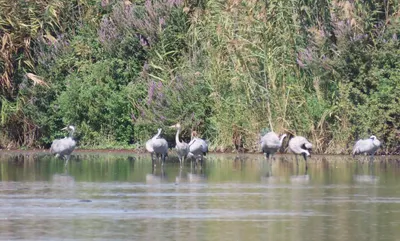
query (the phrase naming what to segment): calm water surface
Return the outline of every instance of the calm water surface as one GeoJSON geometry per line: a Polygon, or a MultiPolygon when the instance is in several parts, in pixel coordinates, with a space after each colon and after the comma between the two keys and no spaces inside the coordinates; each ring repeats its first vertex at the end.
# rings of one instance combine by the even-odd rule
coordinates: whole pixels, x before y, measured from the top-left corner
{"type": "Polygon", "coordinates": [[[379,157],[373,164],[358,162],[347,156],[313,156],[306,173],[303,161],[298,168],[291,155],[280,155],[270,166],[260,155],[246,155],[235,161],[235,155],[207,155],[206,166],[201,170],[191,168],[188,163],[181,171],[176,157],[172,157],[163,169],[158,166],[153,172],[148,155],[99,153],[75,153],[65,170],[63,160],[56,159],[46,153],[25,152],[21,153],[2,151],[0,155],[0,239],[63,240],[254,240],[400,240],[400,157],[379,157]]]}

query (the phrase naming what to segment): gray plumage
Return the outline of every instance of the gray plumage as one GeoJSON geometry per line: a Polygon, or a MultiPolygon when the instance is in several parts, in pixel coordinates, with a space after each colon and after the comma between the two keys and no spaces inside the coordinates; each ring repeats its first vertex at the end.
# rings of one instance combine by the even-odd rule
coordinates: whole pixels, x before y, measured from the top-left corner
{"type": "Polygon", "coordinates": [[[163,138],[159,138],[160,135],[162,130],[160,127],[158,130],[158,133],[149,140],[146,143],[146,147],[147,151],[151,153],[151,158],[153,162],[154,160],[154,154],[156,154],[156,157],[159,158],[161,157],[162,161],[162,166],[165,162],[165,160],[168,155],[168,145],[167,141],[163,138]]]}
{"type": "Polygon", "coordinates": [[[194,130],[192,133],[192,139],[190,143],[188,144],[189,146],[189,152],[188,156],[190,157],[194,157],[196,160],[196,164],[199,159],[201,162],[201,164],[203,164],[204,156],[207,154],[208,150],[208,145],[206,141],[200,138],[196,137],[197,134],[194,130]]]}
{"type": "Polygon", "coordinates": [[[66,137],[62,139],[57,139],[53,141],[50,150],[51,153],[58,157],[65,159],[66,161],[65,165],[67,165],[69,159],[71,154],[74,150],[76,146],[76,142],[77,141],[73,140],[73,135],[75,131],[75,127],[71,125],[62,129],[63,130],[68,130],[69,132],[69,137],[66,137]]]}
{"type": "Polygon", "coordinates": [[[277,134],[274,132],[268,132],[268,133],[264,135],[261,139],[261,148],[263,153],[265,153],[267,159],[269,159],[269,157],[273,155],[281,148],[283,140],[286,136],[286,134],[281,135],[280,139],[277,134]]]}
{"type": "Polygon", "coordinates": [[[353,149],[352,153],[353,157],[357,154],[360,154],[365,153],[370,155],[373,156],[378,149],[380,147],[381,143],[376,137],[376,136],[373,135],[369,137],[371,138],[366,139],[362,139],[357,141],[354,146],[353,149]]]}
{"type": "Polygon", "coordinates": [[[305,161],[307,161],[307,157],[310,156],[310,151],[312,148],[312,144],[304,137],[300,136],[296,136],[289,140],[289,148],[296,156],[296,161],[297,159],[297,155],[302,155],[305,161]]]}
{"type": "Polygon", "coordinates": [[[182,168],[182,164],[183,164],[186,157],[189,153],[189,147],[188,143],[182,142],[179,139],[179,135],[181,130],[181,126],[180,123],[176,123],[178,124],[171,126],[171,128],[176,128],[177,130],[175,138],[176,144],[176,149],[179,161],[180,161],[180,165],[182,168]]]}

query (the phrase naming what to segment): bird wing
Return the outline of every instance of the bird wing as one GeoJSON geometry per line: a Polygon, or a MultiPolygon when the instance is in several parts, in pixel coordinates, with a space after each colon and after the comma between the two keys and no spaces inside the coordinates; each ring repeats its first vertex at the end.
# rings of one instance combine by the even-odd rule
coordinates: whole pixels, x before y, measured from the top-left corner
{"type": "Polygon", "coordinates": [[[68,138],[62,138],[64,139],[60,139],[54,140],[52,144],[50,149],[51,151],[51,153],[60,153],[64,150],[64,146],[63,144],[66,140],[68,138]]]}
{"type": "Polygon", "coordinates": [[[303,149],[312,149],[312,145],[305,137],[299,136],[297,137],[295,137],[297,141],[297,144],[303,149]]]}
{"type": "Polygon", "coordinates": [[[271,148],[279,148],[280,146],[280,142],[279,138],[277,134],[273,132],[268,132],[267,134],[262,137],[261,141],[261,145],[262,149],[271,148]]]}
{"type": "Polygon", "coordinates": [[[359,153],[360,152],[359,148],[358,148],[360,144],[362,141],[363,140],[358,140],[355,144],[353,148],[352,154],[354,155],[359,153]]]}
{"type": "Polygon", "coordinates": [[[188,145],[191,146],[193,145],[194,142],[195,144],[196,138],[193,138],[189,143],[188,145]]]}
{"type": "Polygon", "coordinates": [[[198,138],[194,138],[189,144],[190,152],[193,154],[199,154],[199,152],[202,152],[202,146],[200,140],[198,138]]]}
{"type": "Polygon", "coordinates": [[[159,153],[166,153],[168,150],[168,144],[166,140],[162,138],[157,139],[153,140],[153,144],[152,146],[154,150],[154,152],[159,153]]]}
{"type": "Polygon", "coordinates": [[[75,149],[76,143],[72,138],[68,137],[69,138],[66,138],[55,140],[53,142],[50,149],[51,153],[55,154],[54,153],[62,155],[69,155],[75,149]]]}
{"type": "Polygon", "coordinates": [[[57,139],[53,141],[51,146],[50,148],[50,152],[53,154],[58,152],[59,148],[59,144],[58,144],[60,140],[61,139],[57,139]]]}
{"type": "Polygon", "coordinates": [[[207,142],[203,140],[202,147],[202,149],[203,153],[207,153],[208,151],[208,143],[207,142]]]}
{"type": "Polygon", "coordinates": [[[380,147],[378,146],[374,145],[379,143],[374,143],[374,141],[370,139],[364,139],[362,140],[358,140],[355,145],[353,149],[353,154],[364,153],[364,152],[373,153],[380,147]]]}
{"type": "Polygon", "coordinates": [[[151,153],[154,152],[153,146],[152,143],[153,145],[152,141],[154,140],[151,139],[147,141],[145,145],[146,150],[151,153]]]}
{"type": "Polygon", "coordinates": [[[74,150],[76,146],[76,141],[74,140],[70,137],[66,138],[65,137],[61,143],[60,143],[62,147],[61,147],[63,150],[61,152],[62,155],[70,155],[74,150]]]}
{"type": "Polygon", "coordinates": [[[183,142],[179,143],[177,143],[176,146],[177,151],[180,155],[184,155],[183,156],[188,154],[189,152],[189,145],[187,143],[183,142]]]}
{"type": "Polygon", "coordinates": [[[304,150],[308,149],[312,149],[312,145],[305,137],[299,136],[297,136],[290,139],[289,144],[289,149],[294,153],[299,154],[304,153],[304,150]]]}
{"type": "Polygon", "coordinates": [[[180,149],[183,150],[188,149],[189,151],[189,145],[187,143],[183,142],[179,143],[176,143],[176,149],[180,149]]]}
{"type": "Polygon", "coordinates": [[[189,144],[190,152],[197,155],[203,153],[203,154],[208,152],[208,146],[207,142],[200,138],[194,138],[189,144]]]}
{"type": "Polygon", "coordinates": [[[372,142],[374,146],[379,147],[380,147],[381,143],[378,139],[374,139],[376,140],[372,140],[374,141],[372,142]]]}

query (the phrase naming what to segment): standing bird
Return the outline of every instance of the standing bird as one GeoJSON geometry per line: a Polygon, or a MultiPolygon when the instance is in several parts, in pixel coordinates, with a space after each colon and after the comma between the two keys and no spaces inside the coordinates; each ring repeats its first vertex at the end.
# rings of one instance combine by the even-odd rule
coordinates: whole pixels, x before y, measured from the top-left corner
{"type": "Polygon", "coordinates": [[[264,135],[261,139],[261,148],[263,153],[265,153],[267,160],[268,160],[271,155],[271,157],[281,148],[283,140],[287,135],[285,134],[281,135],[280,139],[277,134],[274,132],[268,132],[268,133],[264,135]]]}
{"type": "Polygon", "coordinates": [[[153,164],[154,165],[155,165],[154,160],[154,155],[155,153],[158,160],[161,156],[162,161],[162,165],[164,165],[166,157],[168,156],[168,145],[167,141],[163,138],[159,138],[160,135],[162,130],[160,127],[158,130],[158,133],[149,140],[146,143],[146,147],[147,151],[151,153],[151,157],[153,164]]]}
{"type": "Polygon", "coordinates": [[[77,141],[73,140],[73,135],[75,131],[75,127],[71,125],[61,129],[64,130],[68,130],[69,132],[69,137],[66,137],[62,139],[57,139],[53,141],[51,146],[50,151],[53,155],[54,153],[56,157],[60,157],[62,158],[66,161],[65,163],[65,167],[67,164],[71,154],[74,150],[76,146],[76,142],[77,141]]]}
{"type": "Polygon", "coordinates": [[[208,150],[208,145],[206,141],[202,139],[197,137],[197,133],[196,131],[192,131],[191,136],[192,136],[192,140],[191,141],[188,145],[189,145],[189,152],[188,156],[193,157],[195,157],[196,163],[197,165],[197,162],[200,158],[201,164],[202,165],[203,164],[204,156],[207,154],[208,150]]]}
{"type": "Polygon", "coordinates": [[[297,155],[301,154],[303,157],[306,163],[306,171],[308,167],[307,164],[307,156],[311,156],[309,150],[310,152],[312,148],[312,144],[305,138],[301,136],[296,136],[289,140],[289,148],[296,156],[296,161],[298,166],[298,160],[297,155]]]}
{"type": "Polygon", "coordinates": [[[189,146],[188,144],[184,142],[180,142],[179,138],[180,130],[181,132],[181,127],[180,123],[176,123],[178,124],[171,126],[171,128],[176,128],[177,130],[175,138],[176,142],[176,148],[178,156],[180,162],[180,166],[182,169],[182,165],[184,162],[184,160],[189,153],[189,146]]]}
{"type": "Polygon", "coordinates": [[[366,139],[362,139],[357,141],[354,146],[353,149],[352,154],[354,158],[356,154],[368,153],[371,157],[371,162],[372,160],[374,155],[378,148],[380,147],[381,143],[376,137],[376,136],[373,135],[369,137],[371,138],[366,139]]]}

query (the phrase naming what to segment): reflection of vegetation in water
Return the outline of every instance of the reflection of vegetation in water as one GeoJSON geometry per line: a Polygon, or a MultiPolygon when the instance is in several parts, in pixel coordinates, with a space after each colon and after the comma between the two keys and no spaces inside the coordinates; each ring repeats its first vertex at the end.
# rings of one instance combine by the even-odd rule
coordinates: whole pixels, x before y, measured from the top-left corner
{"type": "Polygon", "coordinates": [[[294,157],[290,155],[279,156],[271,162],[266,161],[262,155],[244,155],[241,160],[235,160],[236,155],[212,154],[208,155],[204,168],[197,168],[186,161],[183,169],[178,168],[179,164],[176,157],[170,156],[171,160],[167,162],[164,168],[158,167],[152,168],[149,155],[93,153],[89,154],[74,154],[66,170],[63,161],[48,154],[40,153],[31,153],[27,154],[22,152],[21,154],[9,153],[0,155],[1,180],[6,181],[20,180],[35,181],[50,181],[54,174],[66,174],[72,176],[76,182],[86,181],[91,182],[120,181],[125,182],[145,182],[147,173],[162,178],[164,183],[175,182],[178,176],[183,183],[187,181],[213,183],[237,181],[242,183],[267,182],[283,183],[290,184],[290,178],[307,174],[310,178],[310,183],[351,183],[357,180],[354,175],[363,176],[373,176],[377,173],[385,174],[378,179],[382,181],[395,181],[400,165],[400,161],[394,157],[376,157],[376,161],[372,165],[368,162],[354,161],[348,156],[314,156],[309,161],[310,168],[305,174],[305,165],[302,160],[297,167],[294,157]]]}
{"type": "Polygon", "coordinates": [[[188,162],[181,170],[178,162],[167,162],[164,168],[153,169],[149,155],[95,153],[87,154],[74,154],[65,171],[63,161],[42,153],[4,153],[0,154],[0,195],[3,207],[2,215],[6,217],[0,227],[0,235],[18,235],[31,238],[53,236],[69,237],[72,232],[74,238],[93,239],[101,238],[122,239],[135,237],[160,238],[170,240],[193,239],[238,240],[258,239],[285,240],[354,240],[363,236],[374,237],[396,237],[400,234],[397,226],[390,224],[398,219],[398,213],[400,165],[399,157],[383,158],[377,157],[373,164],[351,161],[348,156],[313,156],[308,169],[309,180],[304,179],[305,164],[301,161],[298,168],[293,155],[278,155],[270,166],[263,155],[244,155],[241,160],[234,160],[237,155],[208,155],[204,169],[190,169],[188,162]]]}

